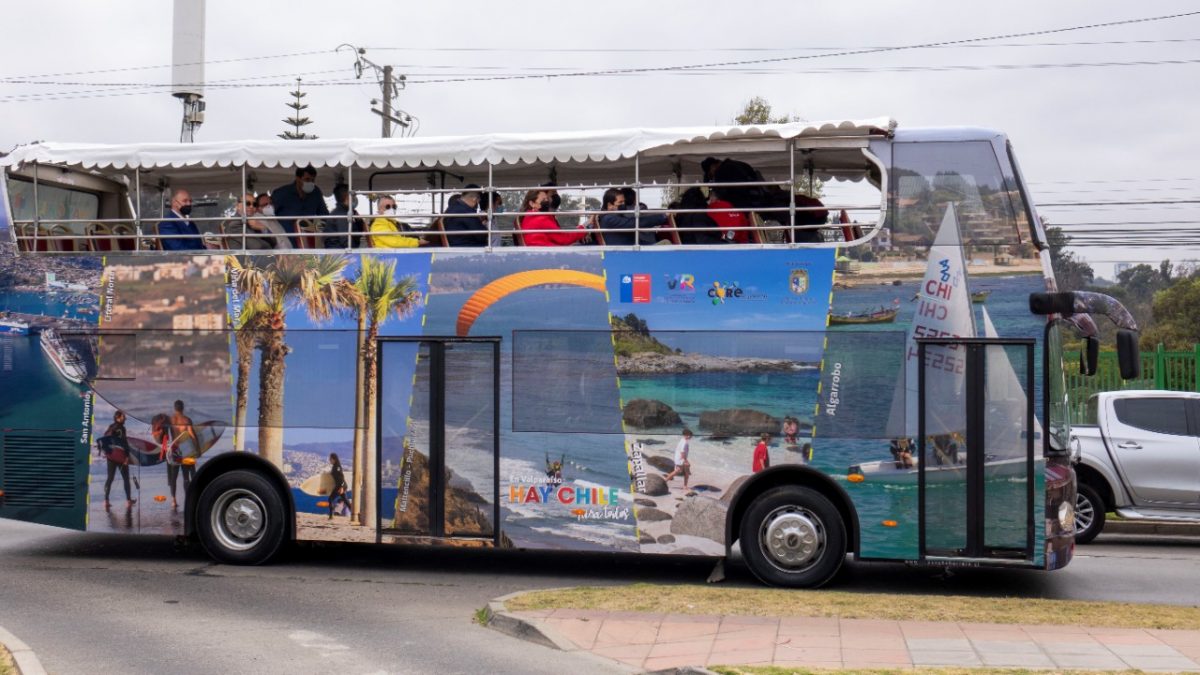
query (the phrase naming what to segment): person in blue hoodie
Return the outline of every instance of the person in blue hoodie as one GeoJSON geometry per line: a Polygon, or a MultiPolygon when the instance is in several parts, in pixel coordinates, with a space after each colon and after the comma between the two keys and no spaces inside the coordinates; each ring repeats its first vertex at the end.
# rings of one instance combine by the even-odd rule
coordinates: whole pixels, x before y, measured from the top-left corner
{"type": "Polygon", "coordinates": [[[174,192],[171,202],[171,212],[157,226],[161,247],[163,251],[201,250],[205,248],[198,229],[190,220],[190,215],[192,211],[192,200],[188,191],[180,188],[174,192]],[[178,235],[197,235],[193,238],[183,238],[178,235]]]}

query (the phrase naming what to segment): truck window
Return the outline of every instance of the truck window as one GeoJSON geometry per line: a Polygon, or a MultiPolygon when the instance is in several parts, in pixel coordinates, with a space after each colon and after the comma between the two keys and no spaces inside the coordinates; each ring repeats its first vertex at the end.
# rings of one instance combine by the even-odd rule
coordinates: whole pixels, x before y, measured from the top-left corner
{"type": "Polygon", "coordinates": [[[1188,435],[1186,415],[1186,400],[1181,398],[1122,398],[1114,401],[1114,407],[1118,421],[1124,424],[1144,430],[1163,434],[1184,436],[1188,435]]]}

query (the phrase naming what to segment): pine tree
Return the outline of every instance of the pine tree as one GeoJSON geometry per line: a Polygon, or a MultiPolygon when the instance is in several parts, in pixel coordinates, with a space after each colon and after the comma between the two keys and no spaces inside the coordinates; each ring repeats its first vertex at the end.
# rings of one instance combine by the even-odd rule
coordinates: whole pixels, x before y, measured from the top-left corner
{"type": "Polygon", "coordinates": [[[306,94],[301,91],[301,78],[296,77],[297,85],[296,90],[291,93],[295,100],[286,104],[294,111],[292,116],[281,120],[286,124],[293,126],[293,130],[288,130],[278,135],[279,138],[292,140],[301,139],[317,139],[318,136],[301,131],[302,128],[312,123],[311,118],[301,115],[301,111],[309,107],[302,101],[306,94]]]}

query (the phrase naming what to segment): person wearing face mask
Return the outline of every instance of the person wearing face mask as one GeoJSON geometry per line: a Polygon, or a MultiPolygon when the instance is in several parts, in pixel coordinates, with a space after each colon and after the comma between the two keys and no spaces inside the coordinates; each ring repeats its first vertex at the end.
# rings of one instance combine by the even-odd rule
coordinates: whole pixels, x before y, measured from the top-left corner
{"type": "MultiPolygon", "coordinates": [[[[292,249],[292,243],[284,236],[285,232],[277,220],[269,220],[275,216],[270,194],[264,192],[253,198],[247,197],[244,201],[247,218],[247,230],[272,236],[255,237],[247,239],[247,248],[254,249],[292,249]],[[255,218],[256,214],[262,218],[255,218]]],[[[238,209],[237,215],[241,216],[241,209],[238,209]]]]}
{"type": "Polygon", "coordinates": [[[271,192],[271,199],[277,216],[287,220],[278,221],[286,233],[293,234],[297,233],[296,219],[330,215],[322,193],[315,183],[317,173],[315,168],[310,165],[296,169],[293,183],[283,185],[271,192]]]}
{"type": "Polygon", "coordinates": [[[171,201],[171,211],[164,220],[158,223],[157,230],[160,237],[160,247],[165,251],[203,250],[205,246],[199,237],[200,231],[190,220],[190,215],[192,211],[192,200],[188,191],[180,188],[174,192],[171,201]],[[182,238],[187,235],[195,235],[194,237],[182,238]]]}
{"type": "Polygon", "coordinates": [[[473,234],[452,235],[447,237],[447,242],[451,247],[486,246],[488,242],[488,235],[482,232],[486,227],[486,216],[479,216],[480,193],[478,185],[468,184],[458,200],[452,203],[447,207],[443,221],[444,229],[448,232],[472,232],[473,234]]]}
{"type": "Polygon", "coordinates": [[[325,248],[346,248],[348,243],[346,235],[347,231],[351,231],[350,243],[351,247],[356,248],[360,246],[360,235],[364,230],[365,224],[363,218],[353,218],[351,227],[349,217],[352,211],[355,216],[358,211],[351,209],[349,187],[346,183],[339,183],[334,188],[333,193],[335,201],[335,207],[331,213],[333,217],[325,223],[325,232],[338,233],[338,236],[325,237],[325,248]]]}
{"type": "Polygon", "coordinates": [[[372,221],[369,229],[372,234],[370,238],[370,246],[376,248],[411,248],[420,246],[423,242],[418,238],[401,235],[403,225],[394,218],[396,214],[396,203],[390,196],[384,196],[379,199],[378,206],[379,216],[372,221]]]}
{"type": "Polygon", "coordinates": [[[528,191],[522,203],[523,212],[520,224],[525,246],[564,246],[578,243],[588,235],[581,224],[577,231],[559,231],[559,225],[554,215],[545,212],[551,204],[551,196],[546,189],[528,191]]]}

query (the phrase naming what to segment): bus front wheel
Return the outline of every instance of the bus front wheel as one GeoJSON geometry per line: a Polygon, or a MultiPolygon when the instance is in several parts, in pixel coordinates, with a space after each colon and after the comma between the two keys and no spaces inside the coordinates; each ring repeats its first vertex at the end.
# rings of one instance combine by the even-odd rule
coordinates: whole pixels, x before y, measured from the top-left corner
{"type": "Polygon", "coordinates": [[[847,537],[845,525],[837,509],[824,495],[810,488],[795,486],[785,486],[771,489],[758,496],[743,514],[739,537],[742,555],[753,574],[766,584],[787,587],[818,587],[829,581],[839,569],[845,557],[847,537]]]}
{"type": "Polygon", "coordinates": [[[285,515],[286,509],[282,498],[275,486],[257,471],[235,470],[220,475],[205,487],[200,495],[196,513],[197,533],[201,543],[210,556],[222,563],[245,565],[255,565],[264,563],[277,553],[286,538],[285,515]]]}

